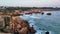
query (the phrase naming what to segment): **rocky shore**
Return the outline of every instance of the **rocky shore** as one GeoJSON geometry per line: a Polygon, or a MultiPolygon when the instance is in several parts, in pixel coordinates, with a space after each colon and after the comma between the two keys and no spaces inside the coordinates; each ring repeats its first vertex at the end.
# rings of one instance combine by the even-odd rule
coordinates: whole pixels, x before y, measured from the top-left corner
{"type": "Polygon", "coordinates": [[[12,18],[11,24],[12,22],[11,27],[11,29],[15,30],[13,31],[18,31],[19,33],[20,34],[28,34],[29,33],[34,34],[35,32],[34,28],[29,26],[29,25],[28,21],[25,20],[17,16],[15,17],[14,15],[12,18]]]}
{"type": "MultiPolygon", "coordinates": [[[[1,23],[6,25],[2,27],[4,28],[1,28],[0,31],[0,32],[5,33],[18,34],[26,34],[30,33],[31,34],[35,34],[36,31],[35,31],[33,27],[30,27],[28,21],[27,21],[23,19],[18,16],[7,17],[10,15],[4,16],[5,15],[0,15],[1,17],[0,18],[4,17],[3,18],[3,20],[0,19],[2,22],[4,20],[4,22],[3,22],[4,23],[0,22],[1,23]],[[7,19],[7,23],[6,21],[7,19]],[[9,20],[10,20],[10,21],[9,22],[9,20]]],[[[1,26],[3,25],[0,24],[0,25],[1,26]]]]}
{"type": "MultiPolygon", "coordinates": [[[[4,19],[2,20],[3,22],[4,23],[0,22],[5,25],[6,26],[2,26],[4,27],[0,29],[0,32],[8,33],[19,34],[35,34],[36,31],[35,31],[33,27],[30,27],[28,21],[25,20],[19,17],[20,15],[27,14],[37,13],[41,13],[43,11],[38,10],[40,11],[36,10],[26,11],[22,11],[16,10],[14,12],[10,12],[8,11],[4,12],[0,12],[0,16],[2,16],[0,18],[2,18],[4,19]]],[[[0,20],[1,20],[2,19],[0,19],[0,20]]],[[[0,26],[1,26],[1,25],[0,24],[0,26]]]]}
{"type": "Polygon", "coordinates": [[[10,15],[15,16],[13,15],[18,16],[25,14],[29,14],[36,13],[41,13],[42,11],[37,9],[35,10],[23,11],[16,10],[12,11],[0,12],[0,15],[5,15],[3,14],[10,15]]]}

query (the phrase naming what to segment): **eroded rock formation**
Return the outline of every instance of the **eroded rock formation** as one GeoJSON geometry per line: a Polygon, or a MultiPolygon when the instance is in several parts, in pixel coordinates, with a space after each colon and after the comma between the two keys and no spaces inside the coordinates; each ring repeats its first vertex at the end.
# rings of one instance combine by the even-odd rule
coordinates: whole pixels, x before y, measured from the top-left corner
{"type": "Polygon", "coordinates": [[[5,28],[1,29],[0,30],[3,32],[16,34],[29,34],[27,33],[34,34],[36,32],[33,27],[30,27],[28,21],[27,21],[23,19],[18,16],[14,16],[7,18],[6,17],[9,17],[7,16],[3,17],[4,18],[6,18],[7,22],[5,23],[3,24],[5,24],[5,28]],[[10,20],[10,21],[9,22],[9,20],[10,20]]]}
{"type": "Polygon", "coordinates": [[[19,33],[20,34],[28,34],[28,32],[31,32],[31,34],[36,32],[35,31],[32,27],[30,27],[27,21],[22,19],[21,18],[17,16],[18,17],[12,17],[12,22],[11,20],[12,25],[11,23],[11,29],[15,30],[13,31],[18,31],[19,33]]]}

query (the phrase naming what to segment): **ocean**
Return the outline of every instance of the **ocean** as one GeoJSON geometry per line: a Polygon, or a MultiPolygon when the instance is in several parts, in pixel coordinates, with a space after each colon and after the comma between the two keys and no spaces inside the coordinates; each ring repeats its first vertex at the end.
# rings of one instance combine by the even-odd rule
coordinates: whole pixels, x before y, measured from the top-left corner
{"type": "Polygon", "coordinates": [[[37,13],[36,15],[36,13],[30,14],[25,14],[21,16],[20,17],[28,21],[30,26],[31,27],[35,27],[33,28],[37,31],[36,32],[35,34],[45,34],[48,30],[49,34],[60,34],[60,11],[42,11],[44,12],[43,16],[41,13],[37,13]],[[47,15],[47,13],[51,13],[51,15],[47,15]]]}

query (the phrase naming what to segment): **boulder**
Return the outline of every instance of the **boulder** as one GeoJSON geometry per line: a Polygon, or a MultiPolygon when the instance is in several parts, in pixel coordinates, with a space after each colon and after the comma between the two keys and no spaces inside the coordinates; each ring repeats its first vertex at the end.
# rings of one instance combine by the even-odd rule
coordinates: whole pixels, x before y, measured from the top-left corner
{"type": "Polygon", "coordinates": [[[51,13],[47,13],[47,15],[51,15],[51,13]]]}
{"type": "Polygon", "coordinates": [[[40,13],[43,15],[44,13],[45,12],[40,13]]]}

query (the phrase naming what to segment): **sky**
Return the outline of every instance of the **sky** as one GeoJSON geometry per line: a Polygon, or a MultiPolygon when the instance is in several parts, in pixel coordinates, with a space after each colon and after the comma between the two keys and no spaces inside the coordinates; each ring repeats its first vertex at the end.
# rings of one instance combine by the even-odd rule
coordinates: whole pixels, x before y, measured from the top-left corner
{"type": "Polygon", "coordinates": [[[60,0],[0,0],[0,6],[14,6],[27,7],[60,7],[60,0]]]}

